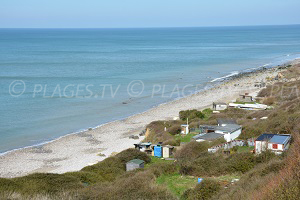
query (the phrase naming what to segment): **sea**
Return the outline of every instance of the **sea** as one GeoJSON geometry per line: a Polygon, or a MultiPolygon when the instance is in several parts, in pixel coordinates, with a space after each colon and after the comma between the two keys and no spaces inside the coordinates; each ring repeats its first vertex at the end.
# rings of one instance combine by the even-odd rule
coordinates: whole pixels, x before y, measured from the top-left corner
{"type": "Polygon", "coordinates": [[[116,120],[121,120],[135,114],[140,113],[159,105],[209,88],[233,75],[265,67],[273,67],[300,57],[300,25],[287,25],[283,26],[214,27],[184,28],[108,29],[0,29],[0,154],[16,149],[45,143],[65,135],[82,131],[116,120]]]}

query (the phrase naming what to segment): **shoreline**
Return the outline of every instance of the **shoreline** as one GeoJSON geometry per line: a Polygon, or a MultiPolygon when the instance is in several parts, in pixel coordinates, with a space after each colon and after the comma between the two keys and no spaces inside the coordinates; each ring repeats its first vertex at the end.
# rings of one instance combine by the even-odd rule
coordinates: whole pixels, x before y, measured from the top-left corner
{"type": "MultiPolygon", "coordinates": [[[[143,112],[136,114],[121,120],[117,120],[97,126],[91,130],[87,130],[75,133],[71,133],[45,143],[8,151],[0,154],[0,177],[15,177],[37,172],[62,173],[72,171],[77,171],[88,165],[94,164],[106,158],[115,152],[119,152],[125,149],[132,147],[134,143],[141,141],[145,137],[140,137],[140,140],[129,139],[127,136],[140,133],[146,125],[153,121],[160,120],[169,120],[178,116],[180,110],[193,109],[203,109],[210,106],[215,101],[222,101],[229,102],[237,97],[240,93],[247,92],[257,92],[262,88],[255,88],[253,83],[263,80],[268,76],[274,76],[278,71],[279,66],[275,66],[270,68],[259,67],[250,72],[242,72],[236,75],[224,79],[213,87],[182,98],[161,104],[143,112]],[[99,153],[105,154],[105,157],[98,156],[99,153]]],[[[282,66],[295,62],[294,60],[281,65],[282,66]]]]}

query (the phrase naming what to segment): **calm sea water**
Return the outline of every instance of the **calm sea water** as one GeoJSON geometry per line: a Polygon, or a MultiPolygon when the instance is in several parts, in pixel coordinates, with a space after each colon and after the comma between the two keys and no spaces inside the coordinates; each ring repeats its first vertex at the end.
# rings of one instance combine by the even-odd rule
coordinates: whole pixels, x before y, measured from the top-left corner
{"type": "Polygon", "coordinates": [[[161,103],[183,96],[177,89],[183,89],[187,84],[190,92],[196,90],[195,84],[200,84],[197,89],[203,89],[203,84],[211,81],[216,78],[256,67],[277,65],[300,56],[300,25],[290,26],[230,27],[200,28],[133,29],[0,29],[0,152],[37,144],[54,139],[60,136],[119,119],[144,111],[161,103]]]}

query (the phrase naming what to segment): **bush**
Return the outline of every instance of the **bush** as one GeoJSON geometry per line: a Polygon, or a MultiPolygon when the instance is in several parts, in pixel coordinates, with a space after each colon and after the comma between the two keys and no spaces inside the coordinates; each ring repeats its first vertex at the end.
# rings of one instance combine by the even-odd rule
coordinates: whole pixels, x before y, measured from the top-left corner
{"type": "Polygon", "coordinates": [[[52,195],[57,194],[63,191],[74,191],[84,187],[78,178],[72,176],[61,174],[40,173],[36,173],[22,177],[14,178],[9,180],[5,179],[0,179],[1,184],[0,185],[0,191],[10,191],[19,193],[25,195],[25,196],[30,195],[43,194],[52,195]]]}
{"type": "Polygon", "coordinates": [[[207,152],[207,150],[209,146],[207,142],[201,142],[201,143],[194,141],[191,142],[186,144],[179,150],[175,153],[175,158],[180,162],[184,162],[191,161],[195,159],[200,156],[202,152],[207,152]]]}
{"type": "Polygon", "coordinates": [[[228,167],[228,171],[232,172],[232,173],[236,172],[240,172],[244,173],[248,171],[254,167],[256,163],[256,162],[254,154],[250,153],[238,153],[230,156],[227,160],[228,164],[229,163],[228,167]]]}
{"type": "Polygon", "coordinates": [[[85,172],[89,172],[97,174],[97,177],[103,177],[103,180],[106,181],[112,181],[116,179],[116,177],[122,175],[124,172],[125,174],[125,166],[123,162],[119,159],[116,157],[110,157],[94,165],[85,167],[80,171],[85,172]]]}
{"type": "Polygon", "coordinates": [[[263,104],[269,105],[273,105],[275,102],[275,97],[269,97],[265,99],[264,98],[263,104]]]}
{"type": "Polygon", "coordinates": [[[168,140],[164,142],[163,141],[163,145],[179,146],[180,146],[180,139],[171,139],[169,140],[168,140]]]}
{"type": "Polygon", "coordinates": [[[196,199],[201,200],[205,200],[209,199],[221,190],[221,187],[219,183],[213,180],[205,179],[193,189],[190,189],[185,192],[182,196],[182,199],[190,200],[194,200],[196,199]]]}
{"type": "Polygon", "coordinates": [[[186,162],[180,165],[180,172],[183,174],[195,176],[217,176],[222,175],[228,173],[226,169],[227,167],[224,156],[223,155],[213,154],[205,152],[206,153],[201,153],[201,155],[196,159],[192,162],[186,162]]]}
{"type": "Polygon", "coordinates": [[[174,125],[167,129],[167,130],[171,135],[175,135],[180,133],[181,131],[181,126],[179,125],[174,125]]]}
{"type": "Polygon", "coordinates": [[[188,118],[191,122],[191,120],[196,119],[203,119],[205,116],[202,112],[195,109],[193,110],[189,110],[181,111],[179,112],[179,116],[181,120],[186,121],[188,118]]]}
{"type": "Polygon", "coordinates": [[[167,189],[159,186],[154,183],[155,179],[155,175],[149,170],[145,171],[140,171],[134,174],[130,172],[131,176],[125,176],[118,179],[111,183],[95,185],[95,186],[83,189],[80,195],[80,199],[96,199],[111,200],[120,199],[124,200],[141,199],[147,199],[151,200],[162,199],[176,199],[167,189]]]}
{"type": "Polygon", "coordinates": [[[151,162],[151,158],[145,153],[133,148],[129,148],[131,149],[127,149],[119,153],[115,156],[116,158],[120,159],[120,160],[124,165],[129,161],[133,159],[140,159],[146,162],[147,163],[151,162]]]}
{"type": "Polygon", "coordinates": [[[150,168],[150,171],[157,177],[161,176],[163,174],[172,174],[178,171],[178,168],[175,163],[155,163],[157,164],[153,164],[150,168]]]}
{"type": "Polygon", "coordinates": [[[77,178],[83,183],[89,185],[94,184],[98,182],[102,182],[106,181],[104,177],[101,174],[101,173],[85,171],[80,171],[76,172],[68,172],[64,174],[67,175],[72,176],[77,178]]]}

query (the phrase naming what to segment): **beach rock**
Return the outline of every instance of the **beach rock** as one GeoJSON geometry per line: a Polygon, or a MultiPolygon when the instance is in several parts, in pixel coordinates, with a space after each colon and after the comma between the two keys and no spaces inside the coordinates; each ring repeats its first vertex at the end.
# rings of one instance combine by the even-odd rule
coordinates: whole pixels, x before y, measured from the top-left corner
{"type": "Polygon", "coordinates": [[[146,130],[145,130],[141,131],[142,132],[138,135],[140,136],[144,136],[146,132],[146,130]]]}
{"type": "Polygon", "coordinates": [[[133,139],[139,139],[139,136],[134,136],[133,139]]]}

